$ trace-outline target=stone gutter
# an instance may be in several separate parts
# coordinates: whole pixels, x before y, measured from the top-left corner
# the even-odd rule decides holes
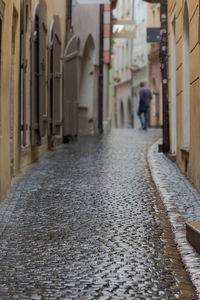
[[[148,161],[153,179],[162,199],[168,214],[169,220],[171,224],[177,246],[185,266],[197,291],[198,299],[200,299],[200,256],[188,242],[186,236],[186,222],[199,221],[200,213],[200,195],[192,185],[180,171],[175,163],[171,161],[162,153],[158,153],[158,145],[163,142],[160,140],[151,146],[148,152]]]

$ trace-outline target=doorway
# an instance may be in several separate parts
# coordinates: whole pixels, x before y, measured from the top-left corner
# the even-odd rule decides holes
[[[182,121],[183,135],[183,139],[182,143],[185,150],[189,151],[190,141],[190,74],[189,69],[190,71],[189,56],[189,20],[188,5],[186,0],[185,3],[183,17],[183,91],[182,112]]]
[[[11,57],[11,64],[10,83],[10,173],[11,179],[14,175],[14,116],[15,118],[14,113],[15,93],[15,59],[16,59],[15,55],[16,35],[16,31],[18,19],[18,15],[16,10],[13,6],[13,10],[12,29],[12,38]]]
[[[124,128],[124,106],[122,101],[121,100],[120,107],[120,128]]]
[[[176,37],[175,32],[176,28],[175,19],[175,14],[174,12],[171,24],[171,127],[171,153],[174,154],[176,153],[177,142],[176,141]]]

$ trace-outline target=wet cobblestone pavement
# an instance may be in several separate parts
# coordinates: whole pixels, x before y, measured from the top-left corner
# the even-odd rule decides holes
[[[174,234],[177,247],[181,255],[183,262],[190,274],[190,276],[198,294],[198,299],[200,299],[200,256],[189,243],[186,238],[186,234],[185,221],[199,221],[200,211],[200,194],[184,175],[180,171],[176,163],[174,163],[170,160],[162,153],[158,153],[158,143],[162,144],[162,140],[159,140],[148,149],[148,159],[151,172],[154,181],[167,211],[168,217]]]
[[[128,130],[116,130],[107,136],[100,137],[94,136],[82,137],[79,142],[61,146],[45,155],[41,163],[35,164],[26,170],[25,175],[15,182],[7,200],[0,210],[0,299],[30,299],[34,300],[51,299],[79,299],[83,300],[96,299],[121,299],[196,299],[194,289],[182,264],[173,241],[173,235],[167,222],[167,218],[155,189],[148,167],[146,157],[147,148],[160,136],[160,130],[150,130],[146,132],[130,129]]]

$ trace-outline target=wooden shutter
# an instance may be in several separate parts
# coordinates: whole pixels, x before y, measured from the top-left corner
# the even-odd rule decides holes
[[[39,48],[38,50],[39,44],[39,39],[38,41],[39,35],[39,27],[38,23],[39,19],[38,15],[36,12],[34,23],[34,27],[32,32],[31,45],[31,54],[32,58],[31,65],[31,145],[34,146],[41,144],[41,140],[39,134],[39,100],[38,69],[38,56]]]
[[[61,51],[61,38],[60,21],[59,16],[54,16],[53,38],[53,118],[53,122],[52,127],[54,136],[55,135],[60,135],[60,127],[62,123],[61,112],[61,71],[60,67]]]
[[[78,132],[78,107],[79,87],[78,83],[79,77],[79,64],[78,60],[79,46],[79,40],[77,36],[73,36],[69,42],[66,48],[64,56],[64,70],[63,87],[64,85],[63,92],[63,116],[64,126],[63,133],[64,137],[77,136]]]
[[[33,146],[37,145],[41,145],[42,139],[45,135],[46,123],[47,120],[46,115],[46,35],[47,31],[46,26],[46,4],[45,0],[40,0],[37,9],[35,18],[35,22],[32,34],[32,93],[31,110],[32,108],[31,117],[31,142]]]
[[[27,121],[26,110],[27,104],[26,93],[27,75],[27,50],[26,52],[27,46],[27,31],[28,13],[28,9],[29,7],[28,0],[24,0],[23,3],[23,7],[22,14],[23,12],[22,21],[23,39],[23,46],[22,44],[23,50],[23,57],[22,61],[23,73],[23,82],[22,87],[23,85],[23,92],[22,90],[23,96],[23,124],[22,128],[23,132],[23,146],[26,146],[27,142],[26,143],[27,125]]]
[[[48,132],[47,131],[49,137],[50,136],[52,135],[52,126],[51,128],[52,122],[52,89],[52,59],[51,55],[52,57],[51,51],[52,53],[52,39],[50,36],[50,41],[48,49],[48,128],[47,126]],[[51,35],[51,32],[50,33]]]
[[[39,70],[39,121],[39,132],[41,137],[45,137],[45,131],[47,122],[46,103],[46,45],[47,30],[46,23],[46,4],[45,0],[40,0],[39,5],[39,9],[38,13],[39,17]]]

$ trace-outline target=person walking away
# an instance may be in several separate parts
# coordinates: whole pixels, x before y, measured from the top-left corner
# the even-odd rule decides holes
[[[141,123],[141,127],[142,129],[147,130],[149,121],[149,114],[150,102],[152,98],[152,95],[150,90],[147,86],[146,87],[142,81],[140,84],[139,97],[139,101],[138,116]]]

